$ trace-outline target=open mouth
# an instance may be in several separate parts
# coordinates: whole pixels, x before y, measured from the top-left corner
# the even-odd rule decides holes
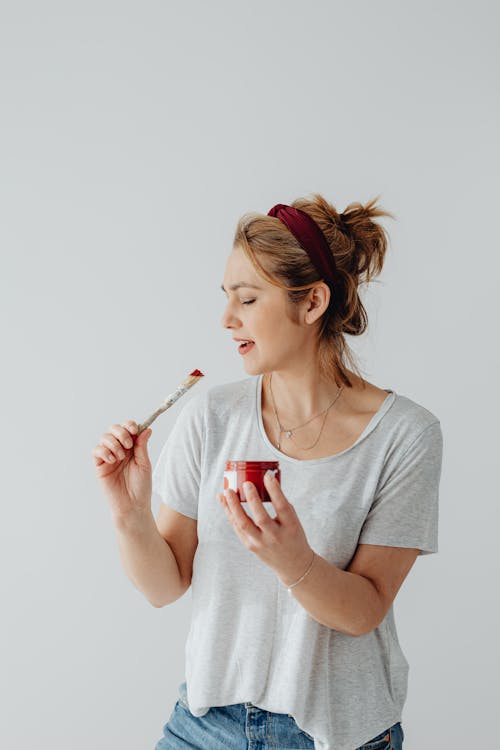
[[[249,341],[241,344],[238,348],[238,350],[240,354],[244,354],[254,347],[255,343],[251,341]]]

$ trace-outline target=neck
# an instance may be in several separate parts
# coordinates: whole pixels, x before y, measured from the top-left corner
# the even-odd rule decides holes
[[[339,389],[335,382],[326,382],[320,379],[319,374],[315,371],[307,370],[300,373],[288,373],[277,371],[265,374],[263,379],[265,399],[273,410],[273,396],[280,421],[285,426],[303,422],[324,412],[338,395]]]

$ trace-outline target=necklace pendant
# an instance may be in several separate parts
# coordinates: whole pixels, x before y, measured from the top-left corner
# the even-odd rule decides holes
[[[290,430],[286,432],[286,436],[287,438],[291,438],[292,434],[292,431]]]

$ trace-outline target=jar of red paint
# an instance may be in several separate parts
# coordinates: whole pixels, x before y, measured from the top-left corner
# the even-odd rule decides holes
[[[249,481],[254,484],[260,496],[262,502],[271,502],[271,501],[264,482],[264,476],[267,470],[272,470],[276,478],[280,483],[280,470],[278,461],[259,461],[227,460],[224,475],[224,489],[232,489],[238,496],[241,502],[246,502],[243,486],[244,481]]]

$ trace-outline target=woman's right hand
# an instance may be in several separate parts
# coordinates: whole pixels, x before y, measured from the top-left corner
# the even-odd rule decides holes
[[[132,420],[121,425],[113,424],[101,438],[101,442],[92,449],[96,473],[110,506],[114,519],[120,519],[135,515],[140,516],[151,509],[152,483],[152,469],[147,450],[147,442],[153,431],[149,428],[138,434],[138,424]]]

